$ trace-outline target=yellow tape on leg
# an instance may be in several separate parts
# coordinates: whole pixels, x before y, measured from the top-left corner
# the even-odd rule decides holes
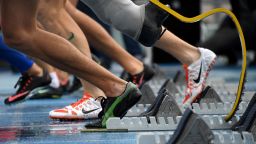
[[[224,13],[228,15],[232,20],[235,24],[239,35],[242,48],[242,60],[243,60],[239,83],[237,91],[236,99],[231,111],[229,113],[225,118],[225,120],[226,122],[230,120],[234,115],[239,105],[243,91],[244,81],[245,83],[246,67],[246,46],[244,37],[241,26],[236,17],[232,12],[224,8],[219,8],[213,9],[209,11],[203,13],[197,16],[191,18],[185,17],[181,15],[175,11],[163,4],[157,0],[150,0],[150,2],[151,2],[172,15],[181,21],[187,23],[194,23],[199,21],[207,17],[216,13]]]

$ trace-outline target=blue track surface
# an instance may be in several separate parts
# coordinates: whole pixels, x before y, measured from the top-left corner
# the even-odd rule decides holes
[[[73,122],[66,122],[54,121],[48,118],[48,112],[53,109],[60,108],[70,104],[71,103],[76,101],[81,95],[81,93],[76,93],[71,95],[65,96],[60,99],[36,100],[32,100],[21,103],[11,106],[5,106],[3,103],[4,98],[15,91],[13,87],[18,78],[18,75],[14,75],[7,72],[1,72],[0,75],[0,143],[41,143],[45,144],[50,143],[73,143],[85,143],[92,144],[90,143],[105,144],[132,144],[136,143],[136,133],[80,133],[80,131],[83,127],[86,122],[85,121]],[[210,76],[213,77],[222,77],[229,81],[237,82],[239,77],[239,68],[216,68]],[[254,68],[254,70],[250,69],[248,72],[248,82],[246,86],[247,90],[252,90],[256,91],[256,72]],[[172,76],[179,67],[175,66],[162,67]]]

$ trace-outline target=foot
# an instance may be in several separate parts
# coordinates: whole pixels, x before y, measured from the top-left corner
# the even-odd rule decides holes
[[[129,82],[132,82],[138,86],[136,87],[139,87],[140,88],[144,83],[148,81],[153,77],[155,73],[153,69],[154,68],[152,68],[149,66],[144,64],[144,68],[143,71],[135,75],[127,74],[129,73],[124,72],[121,74],[121,78]]]
[[[59,109],[53,110],[49,112],[49,117],[53,119],[68,120],[78,120],[89,119],[93,119],[98,118],[98,115],[99,113],[102,109],[99,103],[90,96],[90,94],[86,93],[88,94],[84,94],[84,95],[81,99],[76,102],[61,109]]]
[[[54,88],[48,85],[47,86],[41,87],[38,89],[36,90],[38,91],[34,91],[30,98],[31,99],[40,99],[55,98],[59,98],[63,95],[64,91],[64,88],[60,86],[59,88]]]
[[[205,87],[206,81],[208,77],[208,75],[213,65],[215,64],[216,56],[213,52],[207,49],[199,48],[201,55],[199,59],[190,65],[188,66],[184,66],[185,71],[186,75],[187,86],[185,94],[185,98],[183,100],[183,106],[185,107],[187,107],[192,104],[191,103],[195,102],[200,98],[201,94],[201,93]]]
[[[16,93],[16,94],[13,95],[5,99],[4,103],[7,105],[14,104],[28,99],[32,96],[29,94],[33,93],[33,90],[35,90],[40,87],[45,86],[50,84],[51,80],[51,79],[48,74],[49,73],[44,72],[42,77],[34,76],[30,76],[27,74],[23,74],[19,79],[15,87],[19,85],[19,87]]]
[[[168,13],[163,10],[154,4],[150,2],[145,5],[145,16],[144,21],[141,32],[138,39],[139,42],[146,46],[150,46],[154,45],[157,40],[161,37],[163,31],[162,29],[162,25],[168,16]]]
[[[118,117],[123,118],[129,109],[133,106],[139,101],[141,97],[141,93],[137,87],[133,83],[129,82],[127,85],[125,90],[123,94],[117,97],[109,97],[106,99],[102,99],[102,100],[101,104],[103,109],[101,113],[100,112],[99,117],[102,116],[100,120],[95,123],[86,125],[85,127],[88,128],[105,128],[107,120],[111,117]]]

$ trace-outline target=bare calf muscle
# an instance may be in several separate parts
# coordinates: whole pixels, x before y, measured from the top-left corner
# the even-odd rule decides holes
[[[126,83],[116,77],[112,74],[101,67],[91,60],[87,58],[70,43],[64,39],[54,34],[41,30],[36,26],[36,22],[37,10],[39,2],[38,0],[3,0],[2,7],[2,24],[3,32],[5,40],[9,41],[9,44],[17,46],[15,47],[32,56],[37,57],[61,69],[65,70],[91,82],[99,87],[104,90],[108,94],[113,96],[118,95],[123,91]],[[17,31],[21,31],[24,33],[17,33]],[[104,79],[100,79],[100,77],[104,77]],[[59,60],[63,63],[58,63]],[[96,70],[100,73],[95,73]],[[103,83],[108,83],[107,85]],[[15,9],[15,12],[12,10]]]

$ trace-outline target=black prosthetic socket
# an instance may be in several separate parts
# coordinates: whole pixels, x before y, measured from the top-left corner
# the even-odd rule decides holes
[[[139,35],[138,41],[142,44],[146,46],[150,46],[154,45],[157,40],[161,37],[162,33],[162,24],[166,19],[168,17],[168,13],[163,10],[162,10],[157,6],[150,2],[149,3],[145,5],[145,17],[143,25],[140,36]]]

